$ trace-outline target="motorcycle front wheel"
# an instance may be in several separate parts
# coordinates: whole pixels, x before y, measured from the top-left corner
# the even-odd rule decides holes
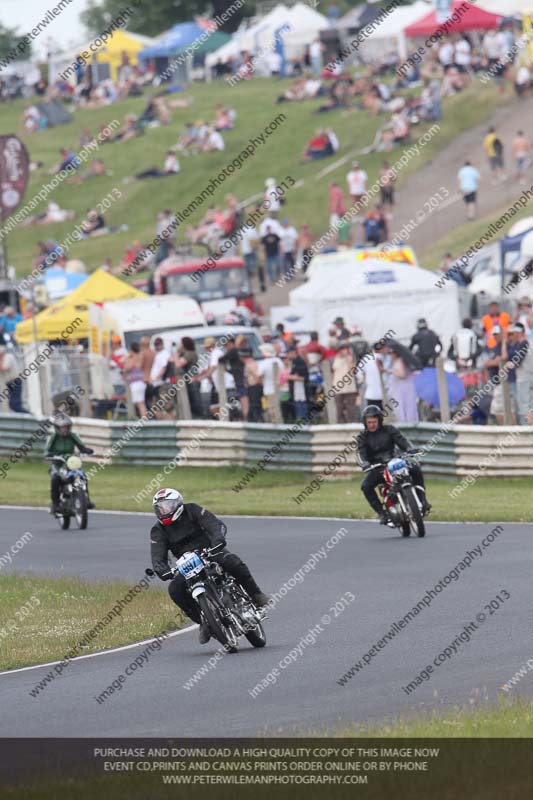
[[[266,644],[266,636],[262,624],[258,623],[256,627],[252,630],[245,634],[245,636],[248,641],[253,647],[258,648],[264,647]]]
[[[224,646],[227,652],[232,653],[237,652],[237,637],[232,629],[226,626],[222,623],[221,614],[214,601],[205,593],[198,596],[197,601],[212,634],[217,641]]]
[[[70,526],[70,515],[66,514],[62,514],[57,517],[60,527],[63,530],[68,530]]]
[[[425,536],[425,526],[422,514],[418,503],[418,499],[414,487],[409,487],[406,492],[405,496],[409,507],[410,515],[410,527],[417,537],[421,538]]]
[[[73,503],[74,513],[78,527],[81,530],[87,529],[88,519],[87,498],[85,492],[82,490],[78,490],[74,492]]]

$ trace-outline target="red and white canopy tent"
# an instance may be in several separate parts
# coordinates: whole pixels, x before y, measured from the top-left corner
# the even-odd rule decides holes
[[[454,0],[449,19],[444,23],[438,21],[435,9],[408,26],[404,31],[405,35],[410,38],[429,36],[445,26],[446,32],[451,34],[466,31],[495,29],[499,27],[501,15],[490,12],[473,4],[469,3],[467,9],[465,0]]]

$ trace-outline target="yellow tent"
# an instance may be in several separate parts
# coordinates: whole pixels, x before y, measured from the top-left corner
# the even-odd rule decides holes
[[[89,334],[89,319],[88,304],[143,297],[148,295],[101,269],[94,271],[76,290],[36,315],[37,339],[43,340],[88,338]],[[26,344],[34,341],[34,319],[27,319],[16,326],[16,338],[19,343]]]
[[[154,43],[154,39],[138,34],[136,34],[120,29],[113,31],[113,35],[104,43],[97,38],[94,43],[93,48],[96,52],[91,63],[110,64],[110,75],[113,80],[117,80],[117,71],[121,64],[123,53],[127,54],[130,65],[136,65],[138,61],[137,57],[137,53]],[[80,52],[88,48],[80,48]]]

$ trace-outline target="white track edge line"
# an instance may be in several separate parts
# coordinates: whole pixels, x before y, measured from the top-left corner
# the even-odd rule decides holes
[[[267,515],[235,515],[221,514],[220,516],[225,518],[238,520],[243,519],[251,519],[258,520],[262,519],[283,520],[289,521],[294,520],[310,522],[317,521],[330,521],[351,523],[354,522],[362,522],[370,524],[380,524],[378,520],[331,517],[299,516]],[[427,522],[432,525],[482,525],[495,524],[518,525],[531,524],[526,521],[519,522],[515,521],[494,520],[490,522],[484,521],[447,521],[433,520],[429,519]],[[154,517],[152,513],[148,512],[123,511],[99,509],[90,511],[91,514],[102,514],[126,516],[126,515]],[[4,505],[0,503],[0,510],[31,511],[49,511],[48,507]]]
[[[152,637],[147,639],[127,645],[78,656],[69,660],[74,662],[86,659],[102,656],[109,654],[128,650],[146,644],[156,641],[156,637]],[[63,659],[54,661],[0,672],[0,676],[10,675],[56,665],[62,663]],[[195,630],[198,626],[195,624],[168,634],[166,638],[173,638],[184,633]]]

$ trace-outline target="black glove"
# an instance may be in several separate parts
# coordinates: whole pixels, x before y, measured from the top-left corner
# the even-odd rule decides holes
[[[95,452],[94,451],[92,448],[87,448],[87,447],[82,451],[84,454],[91,455]]]
[[[365,461],[361,463],[361,469],[364,471],[369,469],[371,465],[370,466],[370,462]]]

